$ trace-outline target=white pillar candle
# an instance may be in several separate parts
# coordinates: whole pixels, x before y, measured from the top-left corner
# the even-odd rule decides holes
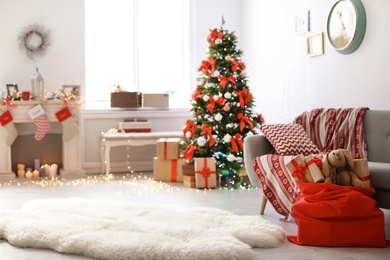
[[[25,174],[25,177],[28,178],[32,178],[32,172],[31,171],[27,171]]]
[[[40,174],[38,170],[35,170],[32,172],[33,178],[38,178]]]
[[[17,171],[18,175],[18,178],[24,178],[25,177],[25,173],[24,168],[23,170],[19,170]]]
[[[45,164],[41,166],[41,177],[44,177],[49,176],[49,172],[50,166],[47,164]]]
[[[49,176],[52,177],[56,177],[58,168],[58,165],[56,164],[52,164],[50,167],[49,172]]]

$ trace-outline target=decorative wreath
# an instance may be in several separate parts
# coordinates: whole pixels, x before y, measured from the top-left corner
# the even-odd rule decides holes
[[[43,26],[39,24],[35,23],[24,28],[20,34],[18,38],[20,49],[25,51],[27,56],[31,59],[34,59],[35,57],[44,56],[46,53],[48,48],[51,44],[51,31]]]

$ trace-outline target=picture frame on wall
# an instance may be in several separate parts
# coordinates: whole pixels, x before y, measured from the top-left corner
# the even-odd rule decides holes
[[[322,32],[320,33],[318,33],[307,36],[307,42],[306,40],[307,48],[307,54],[309,57],[323,55],[324,53],[324,33]]]
[[[310,10],[303,12],[296,15],[295,18],[295,33],[298,34],[305,33],[310,31]]]
[[[19,93],[18,86],[18,85],[14,83],[12,84],[6,84],[8,97],[14,97],[16,99],[18,96],[18,91]]]

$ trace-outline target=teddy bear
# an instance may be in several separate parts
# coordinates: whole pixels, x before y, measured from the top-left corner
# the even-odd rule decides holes
[[[342,186],[346,186],[365,187],[364,184],[352,170],[354,165],[354,161],[350,152],[346,149],[337,149],[329,152],[324,155],[322,159],[322,171],[325,177],[324,183],[332,183],[337,184]]]

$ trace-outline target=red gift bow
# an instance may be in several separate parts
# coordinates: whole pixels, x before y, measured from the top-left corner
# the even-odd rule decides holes
[[[215,105],[215,103],[222,105],[224,105],[226,103],[226,99],[222,97],[221,97],[216,100],[212,97],[210,97],[209,101],[210,103],[205,107],[211,112],[209,113],[213,114]]]
[[[234,76],[229,76],[227,77],[223,76],[219,76],[219,78],[220,84],[223,89],[225,88],[228,81],[229,81],[233,84],[235,85],[236,84]]]
[[[244,89],[244,90],[236,92],[236,93],[239,98],[239,100],[241,108],[244,108],[245,104],[246,104],[252,100],[252,95],[249,91],[248,89]]]
[[[252,122],[250,121],[248,117],[245,116],[241,113],[238,114],[238,119],[240,119],[240,131],[244,131],[243,130],[245,126],[245,122],[246,123],[251,127],[252,130],[253,128],[254,127]]]
[[[208,182],[208,178],[209,178],[211,174],[215,174],[216,173],[215,171],[211,171],[209,167],[207,167],[207,158],[203,158],[204,160],[204,165],[201,171],[195,171],[195,174],[200,174],[204,177],[205,181],[205,188],[209,188]]]
[[[2,103],[2,105],[4,105],[8,106],[12,108],[16,108],[17,106],[11,102],[8,98],[8,97],[4,99]]]
[[[303,166],[299,165],[295,160],[292,160],[291,162],[294,168],[292,172],[292,176],[295,177],[299,180],[301,180],[301,178],[304,182],[308,182],[307,178],[305,176],[307,168],[306,164],[305,166]]]
[[[243,148],[243,142],[240,134],[238,133],[234,136],[236,137],[231,137],[231,139],[232,151],[237,153],[239,152],[237,144],[241,147],[239,148]]]
[[[218,32],[218,31],[215,27],[215,30],[214,28],[210,34],[210,43],[213,47],[215,45],[215,41],[218,39],[222,39],[223,35],[223,32]]]
[[[208,125],[203,124],[201,128],[201,130],[205,133],[202,135],[206,138],[208,134],[209,138],[209,146],[213,146],[215,142],[213,137],[212,134],[212,127],[210,126],[206,126]]]
[[[212,57],[210,60],[203,60],[201,65],[198,69],[198,71],[202,71],[203,70],[205,74],[209,77],[210,76],[209,71],[211,67],[211,73],[213,74],[215,70],[215,61]]]
[[[242,62],[232,60],[231,62],[232,64],[232,71],[235,72],[237,71],[239,65],[240,67],[241,65],[242,70],[245,70],[246,67],[244,63]]]
[[[192,94],[192,100],[195,100],[203,98],[204,94],[201,93],[197,90],[199,89],[195,89],[193,93]]]
[[[322,168],[322,162],[320,158],[316,157],[314,157],[314,158],[307,162],[306,165],[309,166],[314,163],[320,168]]]
[[[177,159],[173,159],[171,162],[171,182],[176,182],[177,180]]]
[[[194,153],[197,149],[197,146],[195,146],[191,144],[189,144],[186,149],[183,153],[185,159],[189,160],[193,158],[194,154]]]
[[[186,125],[184,129],[183,130],[183,135],[186,136],[186,134],[188,131],[191,132],[191,137],[189,138],[192,138],[194,136],[196,128],[197,128],[197,125],[190,120],[186,120]]]

